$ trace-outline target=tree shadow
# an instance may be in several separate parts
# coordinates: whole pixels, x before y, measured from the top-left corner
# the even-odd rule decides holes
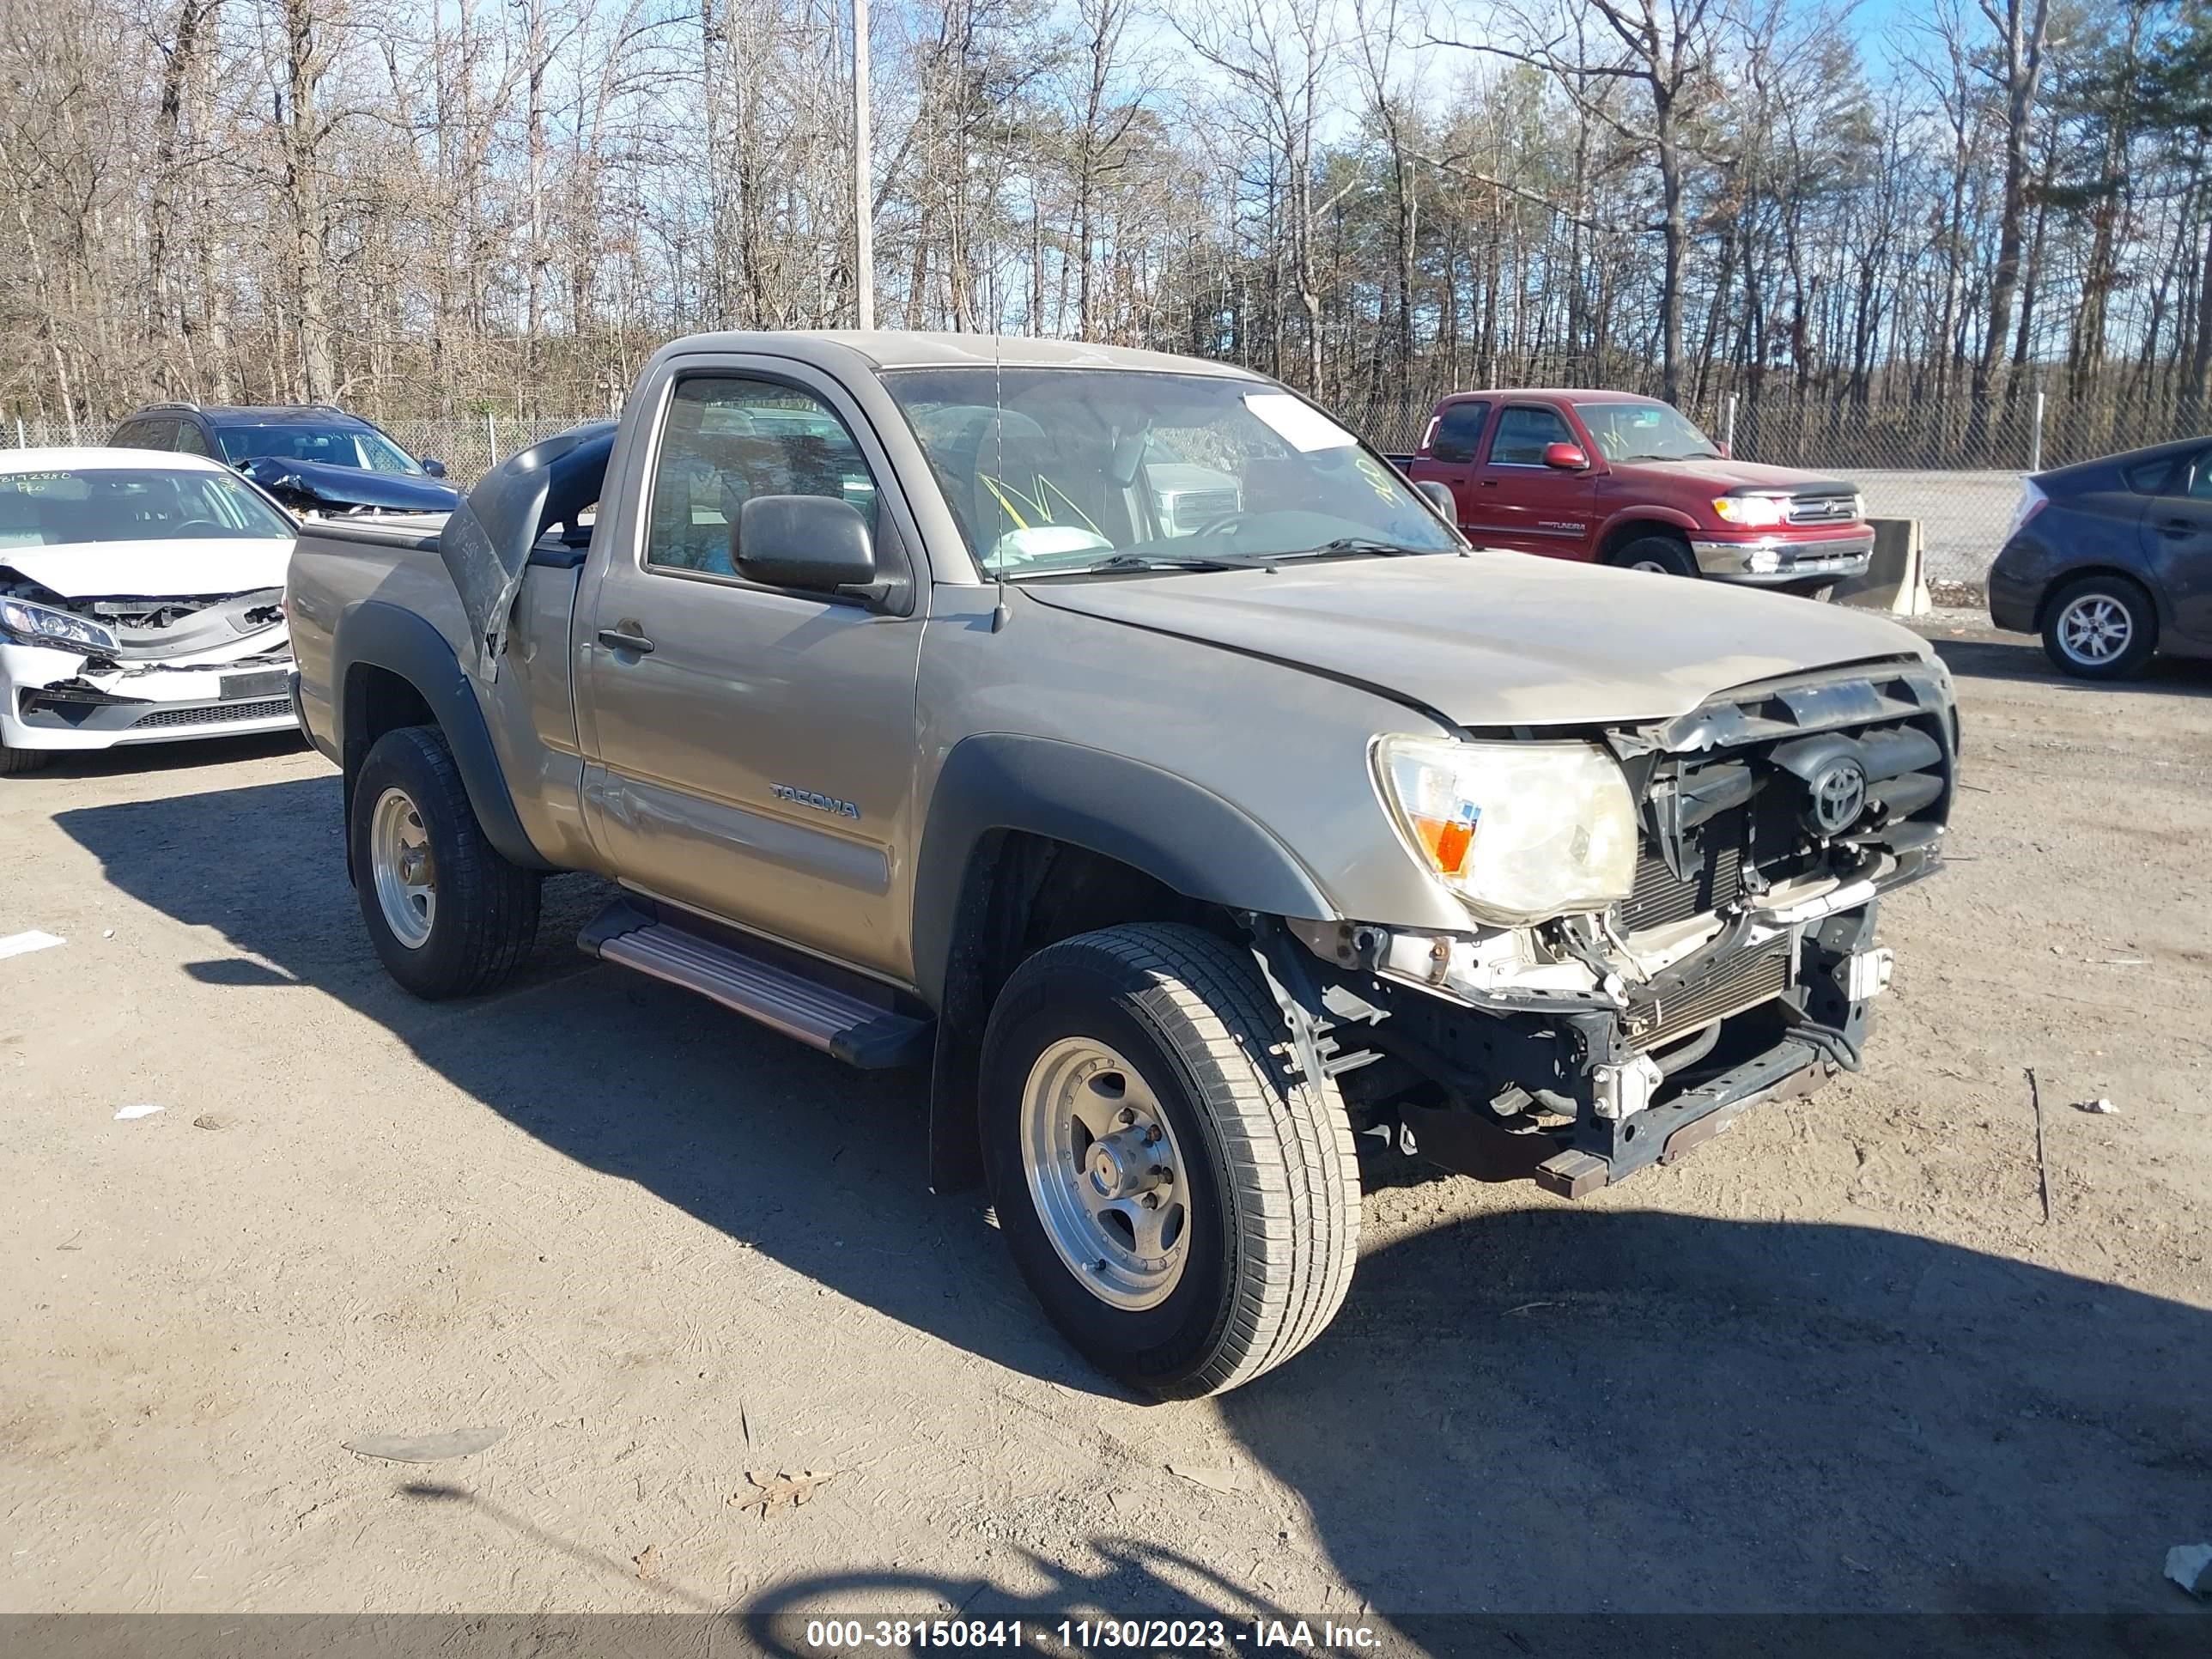
[[[419,1002],[389,980],[369,946],[344,864],[337,777],[328,775],[64,811],[53,821],[98,859],[112,884],[179,921],[221,931],[232,951],[183,966],[201,984],[321,992],[392,1031],[431,1072],[587,1167],[642,1185],[713,1226],[906,1322],[1012,1368],[1071,1387],[1127,1397],[1074,1358],[1036,1313],[989,1226],[979,1194],[939,1200],[925,1188],[927,1073],[860,1073],[686,992],[581,955],[574,939],[614,890],[592,877],[567,876],[547,883],[539,941],[514,979],[491,997],[440,1004]]]
[[[2112,681],[2090,681],[2067,676],[2052,665],[2039,642],[2021,639],[1936,639],[1930,641],[1942,659],[1960,677],[2018,683],[2034,683],[2084,696],[2142,695],[2212,695],[2212,664],[2203,660],[2163,656],[2154,659],[2142,678]]]
[[[1533,1194],[1522,1209],[1490,1209],[1371,1251],[1346,1312],[1314,1349],[1218,1406],[1254,1466],[1295,1492],[1350,1596],[1408,1621],[1481,1609],[2158,1613],[2187,1603],[2160,1575],[2166,1549],[2212,1531],[2212,1316],[2198,1308],[1908,1235],[1844,1224],[1729,1220],[1560,1204]],[[633,1182],[843,1296],[996,1363],[1073,1389],[1121,1395],[1073,1358],[1034,1309],[970,1195],[943,1201],[924,1191],[923,1077],[855,1073],[678,990],[586,960],[569,942],[606,890],[579,878],[551,884],[542,940],[513,988],[471,1005],[423,1005],[389,982],[368,945],[343,870],[335,777],[318,777],[58,814],[118,887],[183,923],[220,928],[235,952],[185,969],[205,983],[319,990],[395,1032],[428,1070],[592,1170]],[[778,1585],[738,1612],[757,1623],[835,1596],[841,1612],[927,1590],[969,1616],[1036,1617],[1088,1601],[1109,1613],[1243,1612],[1256,1600],[1177,1540],[1097,1538],[1092,1567],[1042,1565],[1050,1589],[1035,1595],[886,1574]]]
[[[31,781],[90,778],[181,771],[200,767],[305,752],[307,742],[295,731],[154,743],[133,743],[102,750],[59,750],[29,777]]]

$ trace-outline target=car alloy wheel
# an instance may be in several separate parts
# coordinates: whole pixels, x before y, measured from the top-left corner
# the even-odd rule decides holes
[[[417,805],[405,792],[395,787],[386,788],[377,800],[370,829],[369,849],[374,889],[383,918],[396,941],[410,950],[419,950],[428,941],[435,921],[437,904],[436,872],[427,830]]]
[[[2057,635],[2060,647],[2069,659],[2087,668],[2104,668],[2125,653],[2135,635],[2134,620],[2128,608],[2114,595],[2093,591],[2081,594],[2066,605],[2057,619]]]
[[[1105,1042],[1078,1036],[1053,1042],[1032,1066],[1021,1102],[1021,1148],[1028,1188],[1046,1236],[1071,1273],[1097,1297],[1116,1309],[1140,1311],[1164,1302],[1181,1279],[1188,1250],[1191,1196],[1171,1126],[1156,1095],[1136,1069]]]

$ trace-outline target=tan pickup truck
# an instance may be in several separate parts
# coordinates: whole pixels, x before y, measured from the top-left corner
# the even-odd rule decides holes
[[[1875,941],[1876,896],[1938,866],[1959,740],[1949,678],[1920,638],[1875,617],[1765,593],[1473,551],[1423,495],[1320,410],[1265,378],[1218,364],[1085,345],[887,333],[720,335],[678,341],[652,360],[618,426],[583,427],[510,459],[443,521],[310,525],[292,558],[288,597],[304,728],[343,771],[349,866],[371,943],[398,981],[428,998],[487,990],[531,945],[545,872],[594,871],[622,889],[580,943],[600,957],[685,987],[856,1066],[927,1067],[933,1184],[988,1182],[1006,1243],[1048,1315],[1101,1367],[1164,1395],[1227,1389],[1290,1358],[1328,1326],[1352,1277],[1361,1208],[1355,1134],[1372,1130],[1454,1170],[1581,1194],[1680,1155],[1748,1108],[1856,1066],[1890,957]]]

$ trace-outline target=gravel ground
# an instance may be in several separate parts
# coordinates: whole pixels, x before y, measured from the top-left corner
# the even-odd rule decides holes
[[[2212,674],[2179,668],[2121,689],[2059,682],[2031,646],[1938,621],[1965,702],[1967,777],[1949,873],[1895,900],[1884,925],[1900,965],[1863,1073],[1809,1100],[1754,1111],[1698,1157],[1577,1205],[1377,1162],[1359,1284],[1333,1332],[1291,1367],[1218,1402],[1152,1407],[1103,1385],[1068,1357],[1027,1301],[977,1200],[923,1191],[919,1081],[855,1075],[671,988],[583,960],[568,941],[599,894],[581,880],[555,886],[541,947],[518,986],[469,1006],[415,1004],[378,970],[345,886],[331,769],[285,744],[136,753],[0,783],[0,934],[42,927],[67,944],[0,962],[0,1087],[9,1202],[0,1209],[0,1488],[9,1541],[0,1611],[580,1611],[964,1607],[969,1617],[1051,1612],[1585,1610],[2186,1610],[2160,1571],[2168,1546],[2212,1537],[2212,1281],[2203,1219],[2211,1189],[2212,879],[2205,863]],[[416,1466],[356,1457],[348,1440],[480,1427],[504,1435],[467,1459]],[[805,1506],[752,1510],[748,1473],[828,1473]]]

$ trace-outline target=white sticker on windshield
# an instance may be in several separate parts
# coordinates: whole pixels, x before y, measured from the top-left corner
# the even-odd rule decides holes
[[[1283,392],[1246,393],[1243,401],[1251,412],[1301,453],[1355,446],[1357,438],[1322,414],[1296,398]]]

